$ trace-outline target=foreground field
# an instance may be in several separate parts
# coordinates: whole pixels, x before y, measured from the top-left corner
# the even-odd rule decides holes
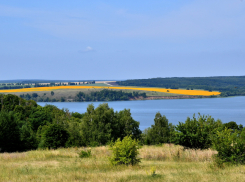
[[[204,96],[218,95],[221,93],[219,92],[211,92],[203,90],[192,90],[174,89],[155,88],[151,87],[153,88],[132,87],[117,87],[111,86],[113,87],[107,86],[109,87],[105,86],[56,86],[52,87],[41,87],[27,88],[21,89],[5,90],[1,90],[0,92],[3,93],[8,93],[27,92],[38,92],[59,90],[72,89],[80,90],[85,89],[104,89],[123,90],[128,90],[145,91],[158,92],[176,94],[188,95],[197,96],[197,95]]]
[[[107,147],[102,147],[92,148],[92,157],[83,159],[79,158],[77,153],[83,149],[81,148],[73,148],[53,150],[35,151],[31,151],[23,153],[6,153],[0,154],[0,159],[1,163],[0,168],[0,181],[76,181],[131,181],[207,181],[245,181],[245,168],[242,166],[231,166],[224,169],[219,169],[214,166],[212,162],[212,155],[217,152],[210,150],[187,150],[183,151],[181,146],[165,145],[161,147],[150,146],[144,146],[140,151],[140,157],[143,159],[139,166],[111,166],[108,160],[108,156],[110,156],[110,152]],[[151,173],[154,168],[156,169],[156,175],[151,175]]]

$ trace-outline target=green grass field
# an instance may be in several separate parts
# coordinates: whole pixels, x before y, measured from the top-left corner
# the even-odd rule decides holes
[[[100,147],[92,148],[92,157],[88,158],[79,158],[78,153],[84,148],[72,148],[53,150],[40,150],[21,153],[4,153],[0,154],[0,159],[1,163],[0,168],[0,181],[52,181],[56,182],[73,181],[101,181],[116,182],[139,181],[143,182],[148,181],[179,181],[220,181],[224,182],[239,181],[245,181],[245,166],[228,166],[223,169],[220,169],[214,166],[212,160],[212,155],[216,153],[214,150],[182,150],[182,147],[167,144],[161,147],[151,146],[145,146],[140,149],[140,157],[142,158],[142,162],[137,166],[112,166],[109,162],[108,158],[111,154],[111,151],[106,147]],[[155,175],[151,175],[154,168],[155,170]]]

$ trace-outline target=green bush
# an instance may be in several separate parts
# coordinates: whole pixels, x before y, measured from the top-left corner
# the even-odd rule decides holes
[[[109,159],[111,163],[111,164],[116,165],[122,164],[127,165],[136,165],[141,162],[140,158],[137,158],[138,154],[139,154],[138,150],[139,148],[139,144],[137,140],[131,138],[131,136],[127,136],[121,141],[119,138],[110,148],[111,151],[112,149],[112,155]]]
[[[91,156],[91,150],[86,150],[88,151],[83,150],[79,153],[79,157],[82,158],[87,158]]]
[[[210,148],[212,144],[212,137],[215,133],[215,132],[219,130],[219,131],[223,130],[223,125],[221,121],[220,120],[216,120],[210,116],[200,115],[200,112],[198,118],[195,117],[195,114],[191,120],[189,116],[185,122],[186,123],[179,122],[179,125],[176,126],[176,130],[174,140],[175,144],[181,145],[187,148],[204,149]]]
[[[218,131],[214,137],[213,140],[213,144],[214,148],[218,151],[218,155],[217,153],[215,162],[220,164],[219,165],[223,163],[242,164],[245,164],[245,130],[244,128],[240,134],[238,131],[232,132],[231,129],[225,128],[224,130],[220,132]]]

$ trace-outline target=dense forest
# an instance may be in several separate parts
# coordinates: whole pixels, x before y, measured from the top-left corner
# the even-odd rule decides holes
[[[180,89],[178,88],[187,89],[202,89],[212,91],[219,91],[221,92],[221,96],[230,96],[245,95],[245,76],[226,76],[222,77],[182,77],[162,78],[140,79],[138,79],[122,81],[117,82],[117,84],[124,86],[133,86],[154,87],[160,87],[174,89]]]

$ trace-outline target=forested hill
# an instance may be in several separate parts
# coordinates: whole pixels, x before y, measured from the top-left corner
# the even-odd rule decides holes
[[[175,89],[181,88],[188,89],[202,89],[206,90],[213,91],[213,90],[222,92],[221,96],[226,96],[245,95],[245,76],[220,76],[218,77],[180,77],[162,78],[140,79],[129,80],[117,82],[117,84],[125,86],[133,86],[154,87],[159,87]]]

